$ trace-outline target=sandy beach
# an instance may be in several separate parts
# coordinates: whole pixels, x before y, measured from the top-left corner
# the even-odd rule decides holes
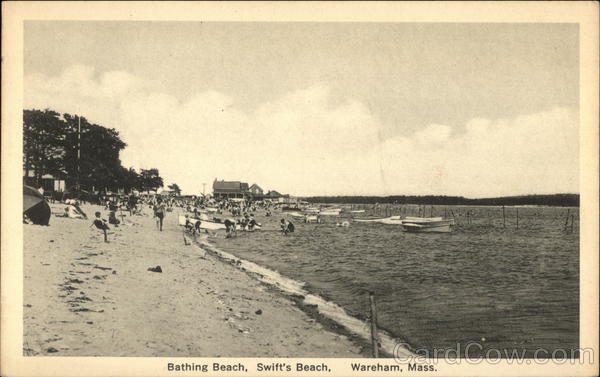
[[[362,348],[346,336],[329,331],[320,323],[301,310],[291,299],[266,286],[232,264],[223,261],[194,245],[184,245],[181,228],[177,224],[177,213],[167,213],[163,232],[157,230],[150,210],[146,207],[144,216],[125,217],[125,224],[109,231],[109,243],[104,243],[101,231],[90,227],[92,220],[79,220],[52,216],[50,226],[24,225],[24,355],[85,356],[278,357],[361,357]],[[106,218],[106,211],[97,206],[84,204],[83,208],[90,218],[99,209]],[[65,205],[51,204],[53,213],[60,213]],[[157,266],[161,267],[162,273],[147,270]]]

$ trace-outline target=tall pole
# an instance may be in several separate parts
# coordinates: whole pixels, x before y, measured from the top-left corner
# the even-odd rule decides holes
[[[372,354],[373,358],[379,358],[379,350],[377,328],[377,313],[375,299],[373,292],[369,292],[369,297],[371,313],[371,334],[372,350]]]
[[[203,187],[203,195],[205,195],[205,191],[206,183],[202,183]]]
[[[78,135],[77,142],[78,140],[77,159],[77,181],[76,185],[78,192],[80,189],[80,152],[81,126],[81,116],[78,116]]]

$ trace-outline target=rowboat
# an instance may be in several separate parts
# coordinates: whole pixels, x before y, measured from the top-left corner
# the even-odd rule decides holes
[[[226,230],[225,224],[219,222],[193,218],[187,218],[194,226],[200,220],[200,229],[214,230]],[[179,215],[178,220],[179,225],[186,226],[186,217],[183,215]]]
[[[318,214],[320,210],[318,208],[310,207],[305,209],[304,208],[303,212],[313,214]]]
[[[451,219],[444,219],[441,217],[424,218],[420,217],[409,217],[401,218],[401,216],[390,216],[392,217],[365,219],[353,219],[354,222],[365,223],[377,223],[389,225],[398,225],[402,226],[404,231],[411,232],[442,232],[447,233],[452,231],[451,227],[455,222]]]
[[[320,221],[317,215],[306,215],[304,219],[305,223],[319,223]]]
[[[447,233],[452,232],[452,225],[454,225],[454,221],[450,219],[445,220],[441,217],[422,218],[420,217],[407,217],[404,219],[402,219],[403,230],[408,232]]]
[[[390,225],[402,225],[402,221],[403,221],[400,216],[391,216],[389,217],[381,218],[359,219],[356,218],[352,220],[356,222],[371,223],[378,223]]]
[[[337,208],[326,208],[328,209],[321,210],[319,213],[320,215],[329,216],[337,216],[341,213],[341,209]]]
[[[365,210],[350,210],[352,211],[348,211],[351,213],[365,213]]]
[[[288,214],[293,218],[299,220],[303,220],[305,217],[305,215],[301,213],[297,212],[292,212]]]

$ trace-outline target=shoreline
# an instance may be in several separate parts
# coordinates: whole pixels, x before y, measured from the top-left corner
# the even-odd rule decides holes
[[[182,229],[177,225],[176,211],[167,214],[163,232],[157,231],[146,207],[144,216],[125,217],[124,224],[109,232],[109,243],[104,243],[99,231],[89,228],[92,220],[79,220],[52,216],[50,226],[24,225],[24,238],[23,355],[70,356],[238,357],[365,357],[369,350],[357,340],[314,318],[291,298],[268,287],[247,273],[209,253],[203,255],[195,245],[184,246]],[[96,211],[106,212],[99,206],[84,205],[89,218]],[[62,204],[52,204],[53,213],[61,212]],[[162,273],[147,270],[161,265]]]
[[[200,248],[213,254],[224,262],[235,266],[261,282],[266,286],[293,301],[299,308],[331,331],[347,337],[360,346],[364,357],[371,357],[370,333],[363,329],[371,326],[369,322],[350,315],[339,305],[304,289],[304,283],[285,277],[277,272],[219,249],[215,246],[208,243],[206,237],[201,237],[200,241],[194,239],[194,243]],[[414,351],[406,348],[395,348],[399,341],[387,330],[379,327],[378,335],[380,344],[379,353],[380,357],[394,358],[394,353],[404,357],[414,356]],[[404,340],[403,345],[408,345]],[[264,273],[269,274],[267,278]]]

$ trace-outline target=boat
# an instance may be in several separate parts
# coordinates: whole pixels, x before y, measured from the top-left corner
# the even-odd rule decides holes
[[[304,222],[307,223],[320,223],[320,220],[318,216],[316,215],[306,215],[304,218]]]
[[[355,214],[358,213],[365,213],[365,210],[352,210],[348,212],[353,213]]]
[[[226,228],[222,222],[211,220],[200,219],[188,217],[187,219],[195,226],[196,222],[200,221],[199,229],[216,230],[225,230]],[[178,221],[179,225],[186,226],[186,217],[183,215],[179,215]]]
[[[391,217],[377,218],[362,218],[360,219],[356,218],[352,220],[356,222],[371,223],[378,223],[390,225],[402,225],[402,221],[403,221],[400,216],[389,216]]]
[[[405,217],[402,221],[403,230],[407,232],[442,233],[448,233],[452,231],[452,226],[454,225],[454,221],[451,219],[444,219],[441,217],[433,217],[429,218],[415,217]]]
[[[301,213],[297,212],[292,212],[288,214],[293,218],[297,220],[303,220],[305,217],[305,215]]]
[[[282,208],[281,206],[281,211],[301,211],[301,208],[297,206],[283,206]]]
[[[319,213],[319,215],[328,216],[336,216],[340,215],[341,211],[341,209],[339,208],[325,208],[327,209],[322,209]]]

